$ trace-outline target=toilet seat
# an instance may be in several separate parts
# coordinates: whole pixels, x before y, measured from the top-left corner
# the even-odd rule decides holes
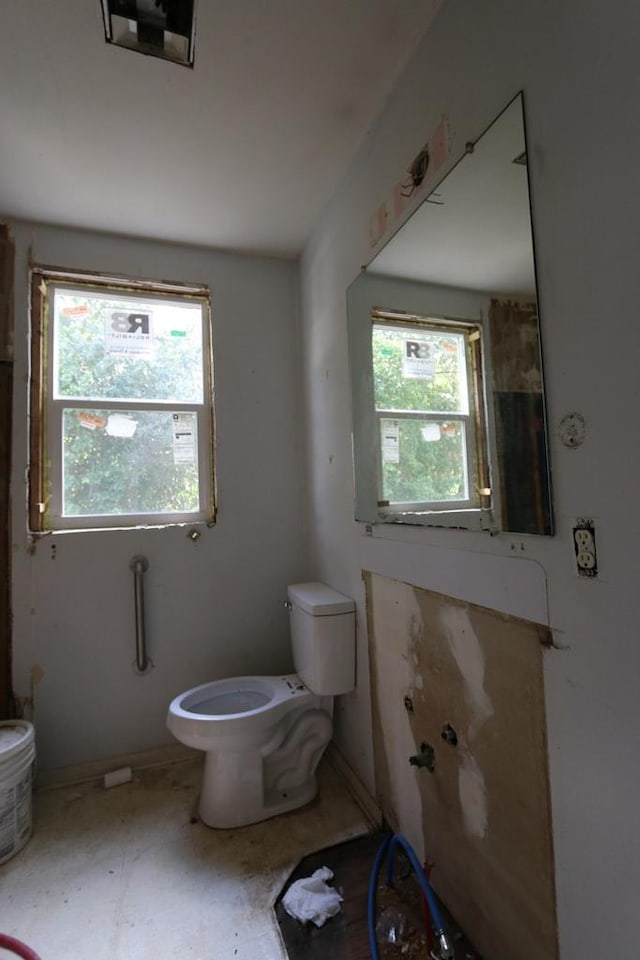
[[[263,741],[265,728],[277,723],[284,714],[296,708],[301,708],[318,699],[302,682],[296,674],[285,676],[268,677],[260,676],[247,676],[215,681],[193,688],[175,698],[170,705],[167,720],[168,727],[184,744],[198,749],[209,750],[212,738],[236,741],[235,748],[251,747],[256,739]]]

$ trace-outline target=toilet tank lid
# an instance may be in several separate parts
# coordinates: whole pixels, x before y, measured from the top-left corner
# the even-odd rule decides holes
[[[290,601],[312,616],[322,616],[349,613],[355,611],[355,604],[353,600],[323,583],[317,582],[306,582],[288,586],[288,597]]]

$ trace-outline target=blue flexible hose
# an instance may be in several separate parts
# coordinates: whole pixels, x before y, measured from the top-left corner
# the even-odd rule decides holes
[[[378,877],[392,837],[389,833],[383,840],[377,852],[373,865],[370,876],[368,892],[368,928],[369,942],[372,960],[379,960],[379,954],[375,927],[376,923],[376,894]]]
[[[405,837],[400,834],[395,834],[390,841],[388,854],[386,882],[388,886],[393,886],[393,873],[395,852],[398,845],[402,846],[409,859],[422,891],[427,900],[436,935],[440,935],[444,929],[443,920],[437,902],[429,884],[426,879],[421,865],[414,850]]]
[[[379,960],[379,953],[376,934],[376,896],[378,877],[386,855],[387,857],[386,884],[393,887],[393,875],[395,852],[398,845],[403,848],[408,857],[421,889],[427,900],[436,935],[442,937],[444,933],[444,927],[442,917],[435,897],[424,875],[423,870],[414,850],[404,836],[397,834],[385,836],[377,852],[371,871],[368,892],[368,933],[372,960]]]

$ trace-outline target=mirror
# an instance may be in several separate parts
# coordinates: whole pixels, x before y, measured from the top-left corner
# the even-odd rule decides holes
[[[493,529],[526,534],[553,534],[551,495],[533,243],[530,209],[523,102],[521,93],[499,115],[350,286],[348,293],[349,342],[353,408],[356,519],[368,522],[397,522]],[[455,331],[468,332],[466,379],[476,391],[476,402],[458,410],[439,399],[432,410],[427,400],[414,401],[419,388],[426,397],[445,369],[446,356],[440,362],[436,335],[449,352]],[[475,439],[459,443],[459,461],[468,465],[468,477],[452,484],[444,477],[438,494],[425,502],[394,504],[390,496],[403,470],[433,469],[452,460],[452,437],[465,431]],[[397,390],[380,387],[375,342],[393,327],[382,350],[392,357],[391,335],[400,343],[396,372]],[[406,361],[410,351],[430,358],[412,366]]]

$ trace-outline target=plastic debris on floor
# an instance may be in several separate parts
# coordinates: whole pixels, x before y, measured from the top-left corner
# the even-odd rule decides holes
[[[283,907],[290,916],[302,922],[313,922],[317,927],[321,927],[329,918],[334,916],[340,911],[343,898],[334,888],[329,886],[325,881],[333,879],[334,873],[327,867],[322,867],[314,871],[310,877],[299,879],[290,886],[282,900]]]

